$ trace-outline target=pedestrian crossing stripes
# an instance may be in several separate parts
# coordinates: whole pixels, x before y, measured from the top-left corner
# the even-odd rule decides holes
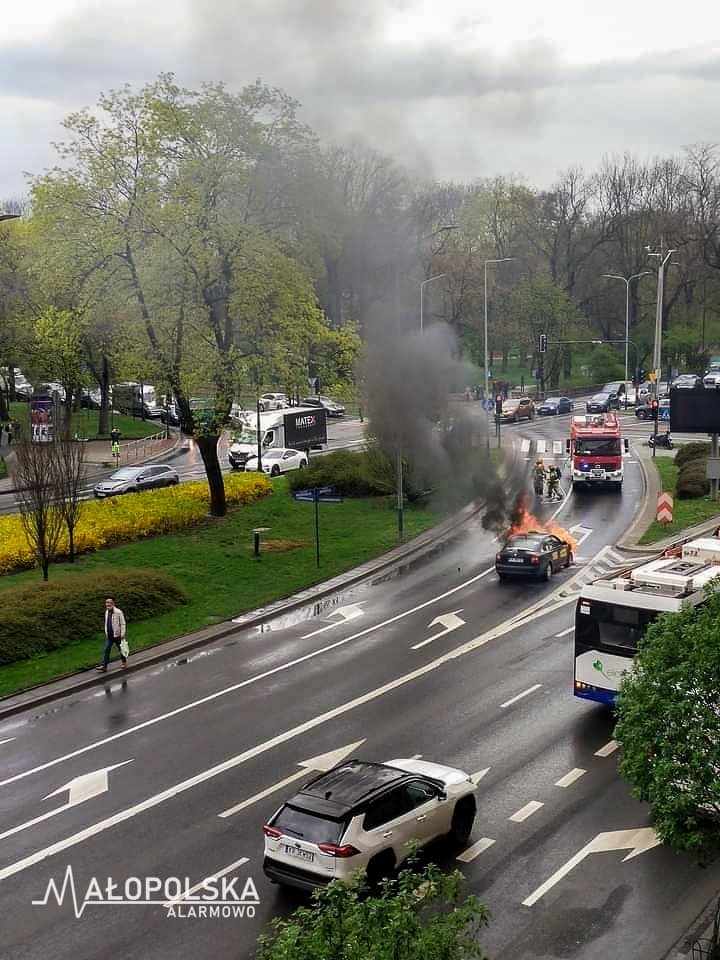
[[[515,450],[519,449],[520,453],[525,455],[562,457],[566,456],[565,446],[563,440],[549,440],[545,438],[529,439],[531,438],[522,438],[518,441],[514,442]]]

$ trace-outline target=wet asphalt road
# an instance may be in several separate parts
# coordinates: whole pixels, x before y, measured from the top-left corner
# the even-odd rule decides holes
[[[9,960],[117,958],[251,958],[256,938],[272,916],[285,914],[302,898],[279,891],[262,877],[262,824],[295,785],[274,786],[300,773],[302,762],[356,743],[352,755],[381,760],[417,754],[477,772],[486,769],[472,845],[462,861],[441,844],[433,853],[444,866],[459,866],[493,915],[482,944],[496,960],[544,960],[550,958],[661,960],[720,885],[720,873],[657,846],[624,863],[629,848],[591,852],[531,906],[522,903],[589,843],[613,846],[602,834],[647,828],[648,814],[617,777],[610,714],[572,697],[573,578],[600,568],[603,548],[616,542],[638,511],[642,495],[641,469],[631,454],[623,492],[571,497],[562,505],[542,508],[580,538],[576,568],[556,575],[551,584],[498,583],[491,567],[497,543],[474,521],[452,547],[396,576],[355,588],[323,605],[236,635],[218,646],[122,679],[112,674],[103,688],[78,694],[0,724],[0,956]],[[161,905],[88,905],[76,920],[67,886],[63,904],[40,905],[52,877],[60,888],[70,866],[79,901],[92,878],[122,884],[131,877],[188,877],[190,885],[230,867],[227,877],[253,880],[261,900],[253,918],[208,920],[170,917]],[[507,430],[552,440],[565,435],[567,417]],[[438,633],[434,619],[452,611],[463,623],[457,629],[415,650],[413,645]],[[502,630],[528,607],[538,607],[522,627]],[[245,809],[225,818],[218,814],[245,801]],[[95,778],[93,787],[86,774],[123,764]]]

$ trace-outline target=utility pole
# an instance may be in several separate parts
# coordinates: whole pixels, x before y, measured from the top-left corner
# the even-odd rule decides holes
[[[656,314],[655,335],[653,357],[653,367],[656,376],[653,389],[655,398],[659,398],[659,383],[662,377],[661,361],[662,345],[662,329],[664,294],[664,274],[665,268],[673,253],[678,251],[670,248],[663,256],[662,249],[663,245],[661,242],[661,251],[657,253],[650,251],[650,247],[646,248],[649,256],[660,258],[660,264],[658,269],[657,286]]]

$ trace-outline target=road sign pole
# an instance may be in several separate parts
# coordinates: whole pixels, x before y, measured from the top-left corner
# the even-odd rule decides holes
[[[718,433],[713,433],[711,436],[711,458],[718,458]],[[718,479],[714,477],[711,481],[711,498],[714,502],[718,500]]]
[[[314,499],[315,521],[316,551],[316,564],[319,569],[320,566],[320,550],[319,527],[319,489],[314,487]]]

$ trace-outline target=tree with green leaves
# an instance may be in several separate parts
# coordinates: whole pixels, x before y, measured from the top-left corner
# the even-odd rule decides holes
[[[273,920],[273,933],[259,939],[257,956],[259,960],[389,960],[482,960],[485,956],[478,942],[479,933],[488,923],[488,910],[473,896],[464,895],[464,879],[459,870],[447,875],[432,864],[421,870],[403,869],[396,880],[385,881],[376,895],[369,895],[361,877],[347,885],[336,881],[315,893],[311,906],[298,908],[290,918]]]
[[[618,703],[618,720],[615,735],[622,749],[619,769],[638,799],[649,802],[656,829],[660,838],[675,849],[699,853],[717,848],[720,843],[720,666],[720,595],[715,594],[701,606],[662,616],[648,628],[631,670],[623,678]]]

